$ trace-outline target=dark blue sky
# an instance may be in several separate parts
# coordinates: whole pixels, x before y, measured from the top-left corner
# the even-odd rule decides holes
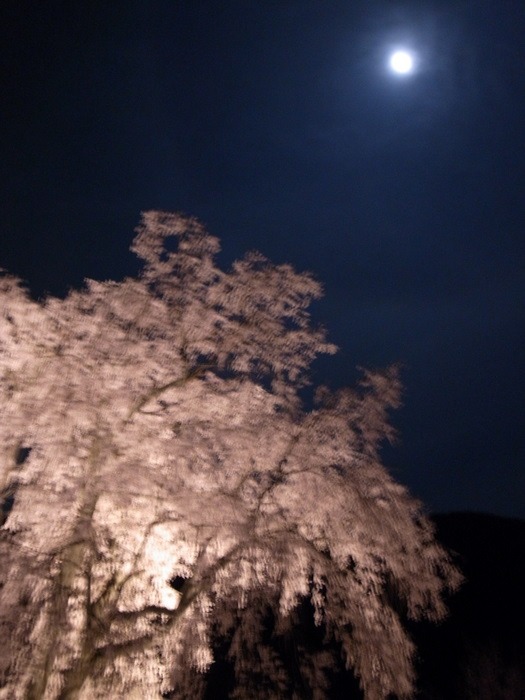
[[[79,285],[84,277],[117,278],[136,269],[128,248],[141,209],[183,210],[201,218],[222,241],[224,265],[253,247],[275,260],[313,271],[326,287],[326,298],[314,311],[342,351],[317,365],[315,379],[336,386],[355,382],[355,365],[380,366],[396,361],[404,363],[405,406],[394,418],[402,442],[384,455],[393,473],[433,510],[479,510],[525,518],[525,452],[524,448],[525,332],[525,6],[521,1],[399,2],[300,0],[124,0],[79,2],[3,0],[0,7],[1,56],[0,265],[27,279],[36,294]],[[418,55],[418,69],[412,76],[396,77],[385,68],[389,50],[403,44]]]

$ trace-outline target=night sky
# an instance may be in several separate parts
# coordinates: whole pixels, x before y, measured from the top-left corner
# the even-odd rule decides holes
[[[371,0],[76,0],[1,0],[0,265],[27,280],[34,294],[61,293],[88,277],[119,279],[138,270],[128,248],[141,210],[158,208],[195,214],[223,242],[222,265],[252,249],[311,272],[325,285],[325,299],[314,307],[315,320],[324,324],[341,353],[316,363],[314,380],[334,387],[355,383],[358,365],[372,367],[401,362],[405,405],[393,418],[401,437],[398,446],[383,453],[390,470],[434,511],[471,510],[525,518],[525,308],[525,5],[522,0],[442,2],[375,2]],[[388,67],[388,56],[397,47],[413,51],[415,71],[397,76]]]

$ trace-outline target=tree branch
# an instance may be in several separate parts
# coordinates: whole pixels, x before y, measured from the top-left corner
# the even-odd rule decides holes
[[[163,385],[152,388],[149,392],[136,402],[129,412],[124,421],[124,425],[130,421],[134,414],[138,412],[148,403],[159,396],[166,391],[172,388],[180,387],[193,379],[201,377],[212,365],[202,365],[204,366],[199,366],[184,376],[173,380]]]

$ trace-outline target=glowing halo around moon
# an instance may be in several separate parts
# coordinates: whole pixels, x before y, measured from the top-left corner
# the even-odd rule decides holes
[[[406,50],[396,50],[389,56],[389,68],[395,73],[401,75],[406,75],[412,73],[414,70],[414,57],[412,53]]]

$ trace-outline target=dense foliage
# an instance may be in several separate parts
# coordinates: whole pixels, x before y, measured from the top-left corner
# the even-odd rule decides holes
[[[215,265],[219,244],[195,220],[159,211],[144,214],[131,249],[144,261],[141,275],[118,282],[87,281],[84,289],[38,302],[31,299],[19,281],[5,274],[1,279],[0,386],[2,404],[0,484],[5,521],[0,532],[0,636],[0,698],[14,700],[117,698],[199,697],[203,674],[213,662],[212,634],[227,639],[236,679],[235,698],[300,697],[288,668],[273,644],[265,642],[265,614],[271,609],[276,630],[287,628],[300,601],[309,600],[316,624],[339,645],[345,665],[353,667],[368,700],[412,694],[412,645],[403,627],[403,617],[438,619],[444,615],[443,593],[459,580],[418,503],[390,477],[379,461],[379,443],[391,435],[386,411],[398,404],[399,388],[395,371],[365,372],[359,388],[334,393],[319,388],[316,407],[306,411],[299,398],[315,355],[335,350],[311,324],[307,308],[321,288],[310,276],[251,253],[225,273]],[[314,698],[326,697],[331,661],[327,649],[301,649],[297,662],[302,684]],[[175,252],[165,241],[175,238]]]

